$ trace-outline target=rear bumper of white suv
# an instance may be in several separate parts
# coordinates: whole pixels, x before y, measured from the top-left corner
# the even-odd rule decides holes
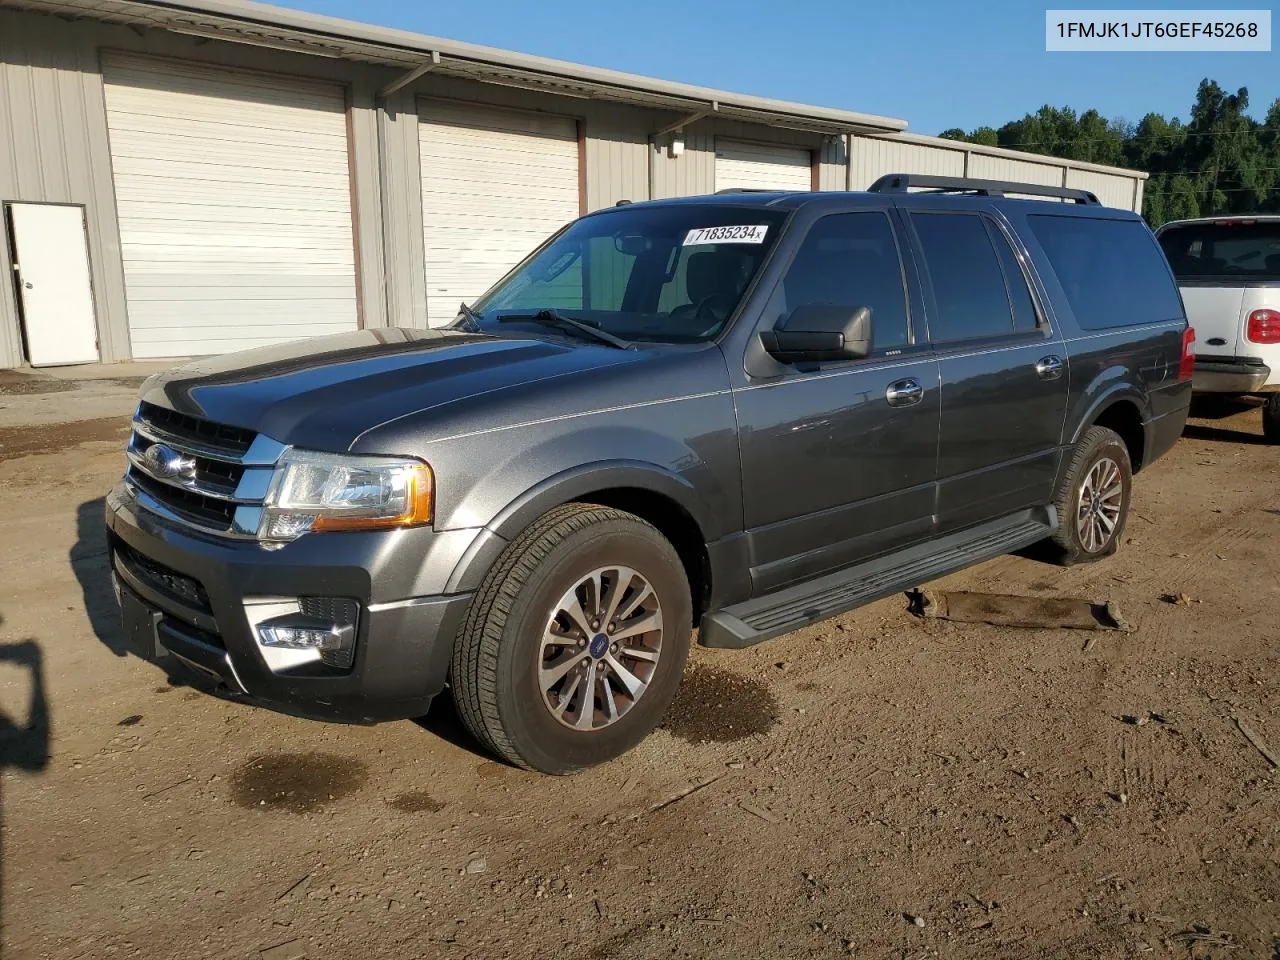
[[[1280,390],[1280,383],[1267,386],[1273,371],[1258,358],[1196,358],[1193,379],[1193,391],[1197,393],[1214,393],[1247,394]]]

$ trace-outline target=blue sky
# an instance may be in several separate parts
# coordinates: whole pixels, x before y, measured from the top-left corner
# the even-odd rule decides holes
[[[1260,119],[1280,91],[1280,57],[1275,53],[1047,53],[1044,49],[1045,5],[997,0],[979,5],[930,0],[795,0],[791,3],[712,0],[474,0],[426,3],[398,0],[285,0],[284,6],[577,62],[745,93],[906,118],[913,132],[935,134],[951,126],[999,125],[1048,103],[1138,121],[1148,110],[1185,118],[1201,78],[1209,76],[1230,90],[1249,87],[1252,113]]]

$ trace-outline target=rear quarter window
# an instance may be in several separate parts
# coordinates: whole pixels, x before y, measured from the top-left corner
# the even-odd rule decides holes
[[[1147,226],[1139,221],[1031,214],[1026,218],[1060,283],[1077,322],[1083,329],[1094,330],[1167,322],[1184,316],[1180,296],[1162,251]]]

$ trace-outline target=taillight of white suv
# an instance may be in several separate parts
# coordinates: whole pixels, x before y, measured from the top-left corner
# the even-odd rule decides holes
[[[1264,308],[1252,311],[1248,317],[1246,329],[1246,338],[1251,342],[1261,344],[1273,344],[1280,343],[1280,311]]]
[[[1191,380],[1193,376],[1195,363],[1195,351],[1194,346],[1196,334],[1194,328],[1189,325],[1184,330],[1178,376],[1179,381]]]

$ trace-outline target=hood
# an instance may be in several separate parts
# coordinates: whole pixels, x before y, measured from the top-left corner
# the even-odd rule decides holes
[[[585,371],[638,362],[645,354],[589,344],[561,343],[537,338],[505,337],[459,331],[387,328],[316,338],[194,361],[152,377],[142,386],[141,400],[220,423],[252,429],[287,444],[322,450],[345,451],[359,434],[395,418],[511,387]]]

